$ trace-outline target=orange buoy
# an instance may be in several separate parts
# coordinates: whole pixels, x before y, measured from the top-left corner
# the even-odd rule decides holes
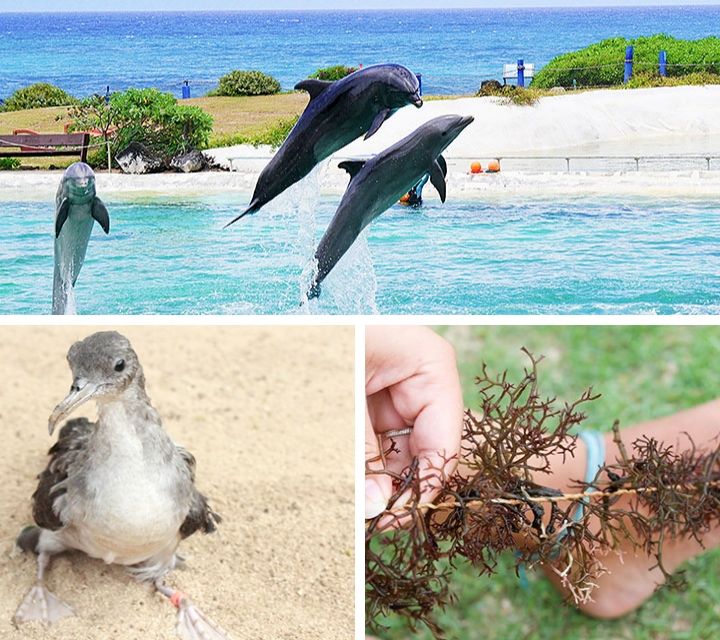
[[[488,173],[493,173],[500,172],[500,165],[499,161],[495,160],[489,162],[487,170]]]
[[[470,173],[474,174],[478,174],[482,172],[482,166],[480,162],[473,162],[470,167]]]

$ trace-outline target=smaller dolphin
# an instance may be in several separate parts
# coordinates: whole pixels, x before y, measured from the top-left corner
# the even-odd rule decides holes
[[[52,310],[52,314],[63,314],[68,311],[69,299],[85,258],[87,247],[94,221],[98,222],[105,233],[109,233],[109,214],[103,202],[96,196],[95,175],[90,166],[82,162],[76,162],[66,169],[56,195],[54,258],[54,276]]]
[[[419,108],[423,103],[420,97],[417,77],[406,67],[396,64],[379,64],[366,67],[334,82],[309,79],[299,82],[294,89],[307,91],[310,95],[310,101],[285,141],[259,176],[251,202],[247,209],[225,226],[229,226],[246,215],[254,213],[293,184],[309,174],[315,165],[364,134],[366,139],[373,135],[387,119],[402,107],[412,103]]]
[[[307,295],[309,300],[320,295],[320,284],[353,243],[362,230],[372,221],[393,205],[429,172],[431,184],[437,189],[443,203],[446,197],[445,161],[441,154],[474,119],[472,116],[446,115],[429,120],[403,139],[367,161],[357,160],[340,162],[339,167],[348,171],[351,177],[350,182],[338,208],[315,253],[318,266],[318,272]]]

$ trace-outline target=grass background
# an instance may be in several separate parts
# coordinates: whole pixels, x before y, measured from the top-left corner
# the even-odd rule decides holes
[[[478,407],[473,380],[484,361],[492,374],[507,369],[516,380],[528,360],[519,350],[523,346],[545,358],[539,369],[539,386],[544,395],[555,395],[561,400],[574,400],[590,385],[603,396],[586,407],[586,427],[607,431],[618,418],[622,427],[714,399],[720,391],[717,378],[720,371],[720,327],[582,327],[440,327],[436,329],[456,347],[467,407]],[[529,588],[522,588],[515,575],[513,559],[505,556],[495,576],[477,577],[469,565],[458,565],[450,585],[458,603],[436,615],[448,638],[460,640],[579,639],[703,639],[720,637],[720,550],[714,550],[694,559],[683,566],[690,586],[684,591],[660,590],[637,611],[615,622],[590,619],[564,604],[540,572],[529,572]],[[391,628],[380,636],[386,640],[427,639],[433,637],[424,630],[410,631],[399,618],[389,618],[384,621]]]
[[[269,96],[235,97],[204,97],[182,100],[182,104],[198,106],[214,117],[213,137],[242,136],[254,136],[260,134],[280,121],[295,117],[302,112],[309,100],[305,92],[292,92]],[[7,112],[0,112],[0,135],[9,134],[16,129],[28,129],[43,133],[62,133],[64,125],[69,122],[67,107],[49,107],[36,109]],[[22,167],[27,168],[66,167],[79,159],[77,157],[62,157],[46,158],[22,158]]]

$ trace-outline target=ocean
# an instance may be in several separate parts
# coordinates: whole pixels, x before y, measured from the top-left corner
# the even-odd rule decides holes
[[[54,13],[38,14],[0,13],[0,100],[16,89],[40,81],[50,82],[77,96],[135,87],[154,87],[180,95],[182,82],[188,79],[193,97],[205,94],[215,86],[220,75],[234,69],[258,69],[277,77],[285,90],[318,68],[334,64],[363,65],[389,61],[402,63],[421,75],[426,94],[473,93],[483,79],[501,77],[502,65],[520,58],[540,68],[556,55],[608,37],[633,37],[663,32],[677,37],[694,39],[717,34],[720,6],[692,7],[503,9],[329,12],[321,11],[167,13]]]

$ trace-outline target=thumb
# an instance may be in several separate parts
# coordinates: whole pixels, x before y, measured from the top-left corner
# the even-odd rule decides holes
[[[376,517],[386,510],[388,502],[392,494],[392,485],[391,478],[385,474],[373,474],[372,471],[382,471],[384,468],[380,453],[380,447],[377,435],[374,430],[366,407],[365,451],[366,469],[365,492],[365,518],[370,519]]]

